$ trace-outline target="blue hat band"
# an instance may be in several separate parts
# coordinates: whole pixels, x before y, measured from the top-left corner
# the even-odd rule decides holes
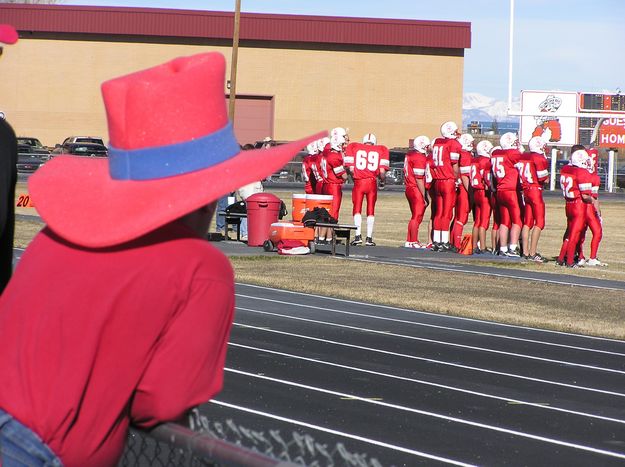
[[[111,146],[109,150],[109,170],[111,178],[118,180],[128,180],[141,181],[158,179],[180,175],[212,167],[231,158],[240,152],[240,147],[235,137],[232,124],[230,121],[225,127],[206,136],[189,141],[165,146],[128,150],[119,149]]]

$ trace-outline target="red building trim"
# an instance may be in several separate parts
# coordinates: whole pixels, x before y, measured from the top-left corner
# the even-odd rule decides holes
[[[233,34],[233,13],[223,12],[115,7],[12,4],[0,4],[0,22],[12,24],[23,35],[29,32],[36,33],[94,34],[98,35],[222,39],[231,39]],[[294,43],[319,43],[349,45],[392,46],[449,49],[463,49],[471,47],[471,23],[465,22],[429,21],[267,14],[241,13],[240,40]]]

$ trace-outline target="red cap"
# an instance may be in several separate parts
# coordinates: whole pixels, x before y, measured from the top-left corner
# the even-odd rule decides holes
[[[10,25],[6,24],[0,24],[0,42],[7,44],[13,44],[17,42],[18,38],[18,34],[14,27]]]

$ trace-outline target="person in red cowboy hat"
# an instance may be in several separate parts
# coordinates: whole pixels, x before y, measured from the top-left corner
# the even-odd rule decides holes
[[[108,121],[110,144],[108,161],[58,155],[29,179],[29,191],[46,226],[31,242],[16,269],[14,277],[0,299],[0,408],[18,439],[15,456],[35,456],[22,450],[23,443],[39,446],[38,461],[53,465],[84,466],[115,465],[123,449],[129,424],[144,428],[181,417],[191,408],[209,400],[222,388],[226,344],[233,317],[234,299],[233,271],[225,256],[204,240],[219,196],[259,179],[285,165],[299,150],[324,133],[269,149],[241,151],[228,119],[224,97],[225,58],[219,53],[205,53],[182,58],[103,83],[102,90]]]
[[[11,278],[13,266],[12,264],[13,256],[15,187],[17,179],[16,165],[17,161],[17,141],[15,133],[3,114],[0,114],[0,121],[0,295]],[[18,39],[18,34],[13,26],[5,24],[0,24],[0,56],[3,50],[2,44],[15,44]]]

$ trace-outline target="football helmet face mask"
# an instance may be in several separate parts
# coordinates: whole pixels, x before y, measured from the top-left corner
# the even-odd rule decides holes
[[[535,136],[530,139],[528,145],[530,151],[535,153],[544,154],[545,152],[546,143],[543,139],[543,138],[539,136]]]
[[[512,132],[507,132],[502,135],[500,139],[500,144],[503,150],[511,149],[519,149],[520,144],[518,138],[517,134]]]
[[[478,143],[476,148],[477,154],[478,156],[489,157],[493,149],[493,145],[490,141],[486,140],[483,140]]]
[[[455,122],[451,121],[447,121],[441,125],[440,131],[442,136],[446,138],[454,139],[458,137],[460,134],[458,131],[458,127]]]
[[[472,151],[474,147],[474,137],[470,134],[466,133],[461,135],[458,139],[464,151]]]
[[[365,144],[377,145],[377,139],[375,135],[371,133],[369,133],[364,136],[362,142]]]
[[[588,154],[585,150],[579,149],[574,152],[571,156],[571,165],[581,168],[588,169],[589,165],[590,156]]]
[[[426,136],[422,135],[416,137],[413,142],[413,148],[417,151],[426,155],[428,151],[430,146],[430,139]]]

